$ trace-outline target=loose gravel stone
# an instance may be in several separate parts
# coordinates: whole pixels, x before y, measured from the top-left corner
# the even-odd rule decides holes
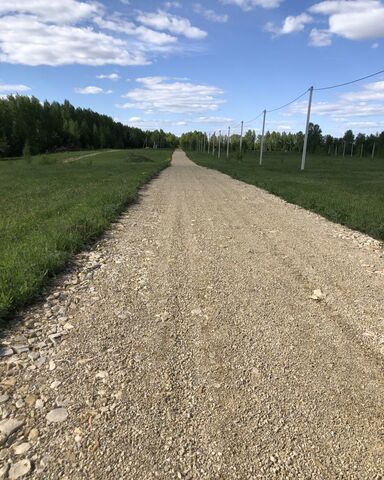
[[[58,408],[53,410],[52,410],[47,414],[46,418],[49,423],[57,423],[65,421],[68,417],[68,413],[66,409],[64,408]]]
[[[20,420],[14,419],[6,419],[1,421],[0,422],[0,446],[6,442],[9,437],[23,426],[24,422]]]
[[[14,450],[15,455],[22,455],[29,451],[31,447],[30,443],[28,442],[24,442],[20,444],[15,446],[14,446],[13,450]]]
[[[9,480],[16,480],[24,477],[30,473],[32,467],[31,464],[30,460],[26,459],[24,459],[12,465],[11,466],[9,472]]]

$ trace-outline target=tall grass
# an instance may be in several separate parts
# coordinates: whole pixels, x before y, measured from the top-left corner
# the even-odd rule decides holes
[[[140,187],[170,163],[171,151],[124,151],[108,152],[67,163],[63,159],[80,157],[88,152],[65,153],[33,157],[26,162],[24,158],[0,161],[0,319],[37,294],[48,277],[61,269],[73,253],[79,251],[99,236],[125,207],[134,200]]]

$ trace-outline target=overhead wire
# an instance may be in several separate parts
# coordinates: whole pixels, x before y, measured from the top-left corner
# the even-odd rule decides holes
[[[337,88],[348,85],[353,84],[366,79],[371,78],[380,74],[384,73],[384,69],[379,71],[360,78],[350,81],[339,84],[334,85],[325,87],[318,88],[314,88],[315,91],[319,91],[332,89]]]
[[[321,91],[333,89],[338,88],[356,83],[376,76],[384,73],[384,69],[373,73],[350,81],[338,84],[322,87],[317,88],[311,87],[315,91]],[[291,105],[299,100],[303,97],[309,92],[310,88],[291,101],[285,104],[273,109],[269,110],[265,110],[266,113],[272,113],[283,109]],[[243,126],[253,122],[259,118],[264,114],[264,109],[258,116],[250,120],[243,122]],[[230,126],[232,131],[241,126],[242,122],[238,122],[235,126]],[[214,134],[217,132],[215,130]]]
[[[294,103],[303,97],[308,93],[309,89],[306,90],[306,91],[297,97],[293,100],[281,106],[271,110],[266,110],[267,113],[270,113],[283,109],[288,106]]]

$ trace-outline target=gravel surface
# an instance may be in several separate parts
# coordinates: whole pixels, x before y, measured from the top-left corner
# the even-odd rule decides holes
[[[381,479],[384,472],[384,374],[383,249],[379,242],[289,204],[261,190],[191,163],[181,151],[175,153],[173,165],[142,191],[141,200],[118,221],[92,251],[76,256],[72,270],[58,279],[43,302],[24,311],[15,328],[3,335],[0,345],[0,480],[23,478],[62,479],[224,479]]]

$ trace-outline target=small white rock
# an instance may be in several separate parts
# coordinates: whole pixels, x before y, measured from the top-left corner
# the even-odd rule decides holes
[[[313,294],[309,297],[314,300],[319,301],[323,300],[325,298],[325,294],[319,289],[317,289],[313,291]]]
[[[29,433],[28,436],[28,440],[32,442],[33,442],[37,440],[39,436],[39,432],[37,428],[32,428]]]
[[[50,388],[52,389],[56,389],[60,386],[62,382],[57,380],[55,381],[54,381],[50,384]]]
[[[21,455],[27,452],[31,447],[30,443],[28,442],[24,442],[20,444],[13,447],[13,448],[15,455]]]
[[[35,403],[35,409],[42,409],[44,406],[44,401],[41,399],[37,399]]]
[[[49,363],[49,370],[51,371],[55,370],[56,366],[55,362],[52,360],[50,360]]]
[[[23,422],[15,419],[8,419],[0,421],[0,445],[1,445],[6,442],[6,441],[10,435],[11,435],[19,429],[23,424]]]
[[[68,413],[66,409],[64,408],[57,408],[53,410],[52,410],[47,414],[46,418],[49,423],[57,423],[65,421],[68,417]]]
[[[28,459],[24,459],[12,465],[11,466],[9,472],[9,480],[16,480],[28,474],[31,470],[31,463]]]

